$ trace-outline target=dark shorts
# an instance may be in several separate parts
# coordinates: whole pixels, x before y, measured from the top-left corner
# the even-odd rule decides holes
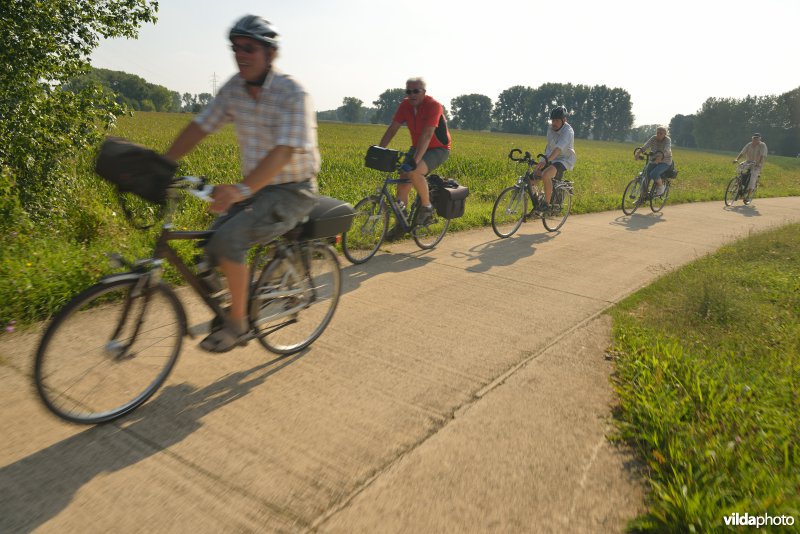
[[[216,265],[221,257],[237,263],[245,264],[248,250],[258,243],[265,243],[287,232],[303,221],[316,204],[317,200],[312,182],[271,185],[261,189],[250,199],[232,206],[225,214],[219,216],[212,224],[210,229],[216,231],[206,246],[206,252]]]
[[[552,166],[556,168],[557,172],[553,179],[561,180],[563,177],[564,172],[566,172],[566,167],[560,162],[553,162],[555,163],[551,163],[547,166]]]
[[[440,166],[449,158],[450,152],[448,149],[441,147],[436,148],[429,148],[425,153],[422,158],[428,168],[428,172],[431,172]],[[407,163],[413,166],[414,162],[415,148],[411,147],[406,155],[403,163]]]

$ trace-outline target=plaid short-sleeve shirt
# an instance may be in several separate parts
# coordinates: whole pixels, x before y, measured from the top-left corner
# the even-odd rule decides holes
[[[206,109],[193,120],[207,133],[214,132],[233,121],[240,149],[240,160],[242,172],[245,177],[277,146],[288,146],[294,149],[292,158],[271,183],[276,184],[314,181],[320,167],[320,158],[317,141],[317,124],[310,98],[303,87],[294,79],[272,68],[265,80],[258,98],[254,99],[247,93],[245,80],[238,74],[232,77],[221,89]]]

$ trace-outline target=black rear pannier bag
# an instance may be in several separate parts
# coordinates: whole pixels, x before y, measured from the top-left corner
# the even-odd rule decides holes
[[[115,186],[119,193],[132,193],[155,204],[164,205],[166,201],[166,191],[172,180],[178,165],[150,149],[118,137],[108,137],[102,144],[95,165],[95,170],[98,175]]]
[[[317,204],[309,215],[309,219],[303,226],[301,238],[306,239],[318,239],[332,237],[345,232],[349,229],[355,214],[353,207],[349,203],[327,196],[319,196]]]
[[[673,179],[677,177],[678,173],[677,168],[676,170],[675,166],[673,161],[668,168],[662,175],[663,178],[669,179]]]
[[[365,157],[365,166],[369,168],[385,172],[393,172],[398,169],[399,159],[399,151],[380,147],[381,146],[370,146]]]
[[[453,179],[443,180],[438,175],[432,174],[428,178],[431,194],[432,202],[439,216],[448,219],[452,219],[462,217],[465,211],[466,200],[469,195],[469,188],[457,184]]]

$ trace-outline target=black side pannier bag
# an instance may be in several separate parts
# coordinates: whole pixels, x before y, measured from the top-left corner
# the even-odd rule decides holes
[[[334,236],[348,231],[350,227],[355,214],[353,207],[349,203],[327,196],[319,196],[317,204],[310,213],[308,221],[303,226],[303,230],[301,236],[302,239],[320,239]]]
[[[663,178],[672,179],[676,178],[678,174],[678,171],[676,170],[674,162],[672,162],[668,168],[662,175]]]
[[[428,177],[431,194],[433,204],[439,216],[448,219],[452,219],[462,217],[465,211],[466,200],[469,195],[469,189],[458,184],[453,179],[443,180],[437,175],[433,174]]]
[[[115,186],[119,193],[132,193],[155,204],[164,205],[166,201],[166,191],[172,180],[178,165],[150,149],[118,137],[108,137],[101,146],[95,165],[95,170],[98,175]]]
[[[398,169],[399,159],[399,151],[380,147],[381,146],[370,146],[365,157],[365,166],[369,168],[385,172],[393,172]]]

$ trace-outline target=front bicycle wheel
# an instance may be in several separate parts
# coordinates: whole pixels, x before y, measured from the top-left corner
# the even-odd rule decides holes
[[[663,193],[659,195],[654,194],[657,188],[654,181],[651,188],[650,203],[651,210],[654,212],[660,212],[664,207],[669,196],[670,190],[671,185],[669,180],[664,180],[664,184],[665,188]]]
[[[729,183],[726,189],[724,200],[726,206],[732,206],[739,197],[739,182],[738,177],[733,177]]]
[[[342,234],[342,250],[347,259],[354,264],[358,264],[366,262],[377,252],[386,235],[389,218],[389,210],[382,204],[380,196],[371,196],[363,199],[355,205],[355,216],[349,230]]]
[[[510,186],[503,190],[499,195],[494,204],[491,217],[491,221],[493,230],[496,235],[501,238],[506,238],[511,236],[518,230],[522,223],[526,210],[527,201],[524,189],[517,186]]]
[[[641,202],[641,181],[638,177],[630,181],[624,192],[622,199],[622,209],[625,215],[632,215],[638,208]]]
[[[160,284],[147,288],[143,277],[129,277],[120,280],[99,283],[77,296],[56,315],[45,332],[36,353],[34,369],[34,380],[38,394],[48,409],[56,415],[70,422],[88,424],[104,423],[127,414],[148,400],[166,380],[177,359],[185,332],[185,316],[179,300],[168,287]]]
[[[434,209],[429,223],[424,225],[414,225],[411,230],[411,234],[415,242],[421,249],[425,250],[434,248],[443,238],[449,226],[450,220],[442,217]]]
[[[338,303],[341,292],[341,274],[339,261],[332,247],[320,242],[305,242],[293,250],[304,257],[290,260],[284,256],[277,257],[265,267],[254,290],[250,303],[250,320],[259,341],[266,349],[279,354],[293,354],[306,348],[321,335],[331,320]]]
[[[571,207],[571,201],[572,195],[566,190],[562,188],[556,188],[553,192],[551,202],[543,217],[543,224],[546,230],[553,232],[559,230],[566,221],[569,215]]]
[[[745,192],[744,198],[743,199],[743,203],[746,205],[750,205],[752,202],[755,196],[756,191],[758,186],[756,184],[756,187],[750,192]]]

